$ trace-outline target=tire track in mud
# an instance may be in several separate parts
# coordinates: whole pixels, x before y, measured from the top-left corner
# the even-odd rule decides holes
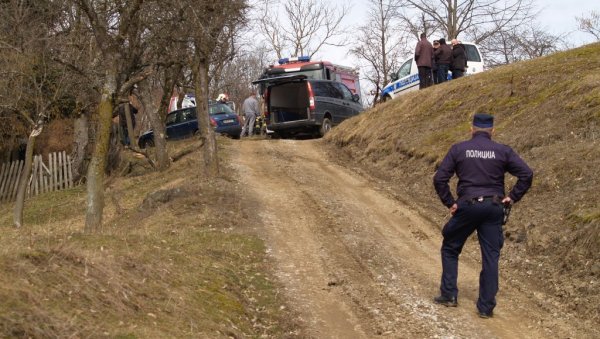
[[[478,292],[479,263],[475,258],[461,257],[459,284],[461,291],[459,308],[446,308],[433,304],[432,299],[437,292],[440,273],[439,247],[441,237],[437,228],[406,206],[375,188],[375,184],[351,171],[328,162],[317,141],[273,140],[243,140],[234,151],[233,166],[239,172],[246,190],[259,201],[260,226],[278,268],[278,277],[286,287],[287,297],[300,315],[310,335],[317,338],[362,338],[380,335],[398,338],[467,337],[516,338],[567,337],[574,332],[566,324],[550,332],[535,320],[547,316],[539,313],[532,317],[535,306],[509,288],[501,290],[495,318],[484,320],[477,318],[474,305]],[[522,304],[518,307],[508,304],[507,299]]]

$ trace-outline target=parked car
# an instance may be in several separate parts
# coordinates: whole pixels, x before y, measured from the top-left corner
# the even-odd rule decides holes
[[[169,113],[166,118],[166,136],[167,140],[175,140],[190,137],[197,133],[198,129],[198,124],[196,111],[196,107],[187,107]],[[226,103],[210,103],[209,110],[210,122],[216,133],[227,135],[236,139],[240,137],[241,131],[241,124],[238,116]],[[149,130],[139,137],[138,144],[140,148],[150,147],[154,146],[154,139],[153,130]]]
[[[383,101],[396,98],[398,96],[413,90],[417,90],[419,87],[419,78],[417,65],[412,57],[403,61],[397,72],[393,72],[390,76],[392,82],[386,85],[381,92],[381,97]],[[484,70],[485,64],[477,45],[470,43],[461,43],[464,45],[467,56],[467,67],[465,75],[469,75],[481,72]],[[451,79],[451,72],[449,72],[449,79]]]
[[[265,114],[268,129],[275,136],[285,137],[304,132],[316,134],[323,136],[334,126],[346,119],[360,113],[363,109],[358,94],[353,94],[345,84],[336,81],[308,79],[305,75],[290,75],[266,79],[269,84],[263,95],[265,102]],[[258,83],[265,80],[259,80],[253,83]]]

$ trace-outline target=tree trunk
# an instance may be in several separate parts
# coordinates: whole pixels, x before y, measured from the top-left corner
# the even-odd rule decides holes
[[[72,160],[73,180],[76,181],[80,179],[85,171],[87,166],[86,159],[88,159],[89,154],[88,150],[89,138],[89,121],[87,113],[83,113],[74,121],[74,143]]]
[[[155,148],[156,158],[156,168],[160,171],[166,170],[170,165],[170,161],[166,143],[165,126],[164,118],[160,111],[160,102],[157,103],[155,89],[161,89],[161,86],[154,85],[158,82],[153,75],[140,83],[139,88],[142,95],[139,102],[142,104],[154,133],[153,139]]]
[[[165,133],[166,129],[164,121],[160,115],[156,106],[152,105],[150,108],[146,106],[145,108],[148,109],[148,115],[152,128],[154,132],[154,141],[157,165],[156,167],[159,171],[163,171],[170,167],[170,161],[167,148],[166,137]]]
[[[22,225],[24,204],[27,186],[30,178],[32,165],[33,153],[35,142],[36,137],[41,133],[43,126],[38,126],[31,132],[27,142],[25,158],[25,164],[20,176],[18,185],[17,192],[16,200],[14,210],[14,223],[15,227],[20,228]]]
[[[129,146],[132,148],[137,148],[136,139],[137,139],[134,135],[134,131],[131,112],[130,106],[129,102],[126,102],[124,107],[126,120],[127,129],[127,133],[129,141]]]
[[[210,125],[210,120],[208,110],[208,66],[205,60],[202,60],[197,63],[197,71],[195,75],[195,84],[196,96],[197,114],[200,137],[204,140],[203,146],[204,174],[208,177],[215,177],[219,172],[219,165],[218,161],[216,140],[214,131]]]
[[[107,72],[106,79],[102,90],[102,94],[98,110],[98,125],[94,150],[88,170],[87,177],[87,207],[85,227],[85,232],[96,232],[101,230],[103,210],[104,206],[104,188],[103,184],[104,180],[110,137],[110,132],[112,120],[113,104],[112,99],[116,91],[116,67],[112,66]]]

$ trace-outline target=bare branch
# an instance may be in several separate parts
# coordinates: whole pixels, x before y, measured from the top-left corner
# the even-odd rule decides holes
[[[580,31],[590,34],[598,41],[600,41],[600,12],[592,11],[586,16],[576,17],[579,27],[578,27]]]
[[[262,10],[258,19],[261,33],[273,49],[279,58],[285,55],[314,55],[324,46],[341,46],[345,44],[346,29],[341,24],[349,12],[349,7],[345,4],[340,7],[335,7],[330,3],[313,0],[288,0],[281,9],[279,0],[261,0]]]

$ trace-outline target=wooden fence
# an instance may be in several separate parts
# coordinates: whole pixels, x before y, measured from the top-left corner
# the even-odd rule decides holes
[[[26,193],[28,197],[44,193],[73,187],[73,180],[70,156],[63,152],[49,154],[48,159],[48,166],[44,163],[41,155],[34,156],[32,167],[31,175],[29,179]],[[14,201],[17,194],[17,187],[24,165],[24,160],[20,160],[9,163],[5,163],[0,166],[0,203]]]

